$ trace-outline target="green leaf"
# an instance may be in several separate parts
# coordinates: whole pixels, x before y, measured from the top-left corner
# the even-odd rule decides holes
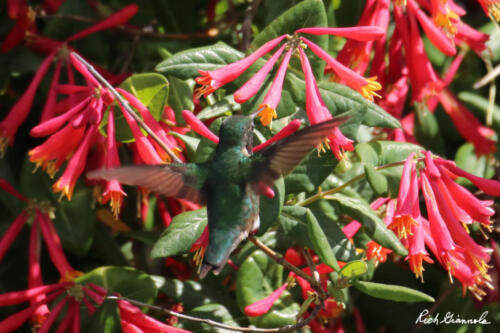
[[[87,324],[84,331],[98,333],[119,332],[122,330],[119,311],[116,300],[105,299],[103,303],[99,305]]]
[[[407,255],[407,251],[394,233],[387,228],[385,224],[370,207],[368,204],[360,199],[349,197],[339,193],[337,193],[330,196],[331,200],[337,203],[341,212],[358,221],[362,224],[365,232],[375,241],[384,247],[394,250],[398,255],[405,256]]]
[[[81,190],[77,189],[73,195],[71,201],[62,201],[58,206],[55,215],[54,225],[61,240],[63,247],[72,253],[79,256],[84,256],[88,251],[92,244],[97,221],[92,206],[94,200],[90,189],[86,188]]]
[[[202,110],[196,115],[200,120],[204,120],[218,117],[224,115],[228,115],[232,113],[237,112],[241,110],[240,104],[236,103],[234,100],[233,95],[228,95],[221,100],[213,104],[206,107]]]
[[[340,271],[340,275],[342,276],[350,279],[364,275],[367,272],[368,268],[366,262],[362,260],[353,260],[355,261],[348,262]]]
[[[145,273],[130,267],[104,266],[95,269],[76,279],[76,282],[80,284],[93,283],[102,286],[110,292],[116,292],[125,297],[147,303],[151,303],[156,299],[157,289],[153,281],[149,275]]]
[[[458,167],[479,177],[486,178],[491,178],[495,173],[494,167],[488,162],[489,158],[483,155],[478,157],[475,152],[474,145],[471,143],[464,143],[457,151],[455,157],[455,161]],[[459,178],[458,182],[465,185],[471,185],[471,182],[464,178]]]
[[[120,87],[136,96],[148,109],[152,115],[156,120],[160,120],[169,95],[169,83],[163,75],[156,73],[145,73],[141,74],[135,74],[130,77],[121,83]],[[123,142],[133,142],[134,140],[132,133],[122,113],[115,111],[115,120],[116,140]],[[107,117],[103,117],[103,120],[99,126],[101,133],[106,134]]]
[[[227,307],[221,304],[215,304],[205,304],[189,311],[188,314],[199,318],[209,319],[229,325],[239,327],[238,323],[234,320],[232,315],[229,311]],[[183,324],[183,329],[194,332],[205,332],[209,333],[218,332],[228,332],[228,330],[221,329],[205,323],[197,323],[188,321]]]
[[[285,182],[287,193],[296,193],[305,192],[307,193],[315,191],[323,182],[338,164],[338,161],[330,150],[323,153],[319,154],[314,149],[301,163],[300,165],[296,167],[292,173],[285,178]]]
[[[194,107],[193,98],[193,87],[185,81],[172,76],[168,76],[170,84],[170,93],[168,97],[168,104],[174,111],[176,116],[176,120],[177,124],[183,125],[185,122],[181,114],[182,110],[188,110],[193,111]]]
[[[444,139],[443,141],[442,131],[440,130],[438,122],[434,113],[430,112],[428,108],[425,104],[415,103],[415,108],[414,131],[414,135],[418,142],[435,152],[439,152],[443,151]]]
[[[48,175],[41,170],[35,170],[36,165],[29,161],[29,157],[27,156],[24,161],[21,168],[20,179],[20,186],[19,191],[30,199],[34,199],[44,201],[57,202],[58,196],[51,191],[52,185],[52,181]]]
[[[359,290],[364,293],[370,296],[382,299],[400,302],[435,302],[434,298],[422,292],[407,287],[389,284],[385,284],[363,281],[356,281],[353,285]]]
[[[361,117],[360,122],[365,125],[372,127],[397,128],[400,127],[399,121],[374,103],[370,102],[357,92],[350,88],[341,84],[330,82],[320,82],[318,86],[321,95],[328,109],[334,116],[352,110],[358,112],[363,110],[363,106],[366,107],[366,114],[361,113],[352,115],[351,117]],[[284,88],[290,92],[295,102],[299,105],[305,105],[306,96],[305,95],[305,84],[304,80],[293,73],[288,72],[287,75]]]
[[[163,258],[188,252],[192,245],[201,235],[207,224],[207,215],[206,208],[202,208],[194,211],[189,211],[178,215],[173,218],[170,225],[162,234],[152,249],[151,256],[154,258]]]
[[[278,218],[278,222],[283,232],[297,243],[308,248],[315,249],[313,242],[309,234],[307,215],[310,210],[307,208],[299,206],[287,206],[285,205],[282,210],[281,214]],[[318,214],[316,210],[316,218],[320,226],[327,238],[329,246],[331,249],[335,257],[345,261],[352,260],[355,254],[354,249],[346,237],[336,223],[320,214]]]
[[[188,135],[184,135],[174,131],[170,131],[172,132],[167,133],[181,140],[185,145],[186,149],[185,148],[185,153],[187,153],[188,160],[190,161],[194,159],[195,157],[196,151],[200,142],[200,139]]]
[[[389,141],[375,141],[377,142],[361,143],[356,146],[355,151],[360,160],[365,163],[369,163],[375,166],[384,166],[382,165],[403,161],[413,152],[417,153],[423,149],[422,147],[410,143]],[[388,192],[391,197],[396,197],[399,190],[399,185],[402,172],[402,165],[400,166],[394,166],[378,171],[387,179],[388,185]]]
[[[387,180],[383,174],[379,172],[374,168],[372,164],[368,163],[365,163],[364,166],[365,175],[368,182],[374,191],[378,196],[382,196],[386,193],[388,189],[388,185]]]
[[[314,250],[322,262],[329,266],[336,271],[341,270],[334,255],[327,238],[317,220],[310,210],[307,210],[306,216],[308,235],[312,242]]]
[[[237,273],[236,286],[236,297],[240,309],[243,313],[245,307],[269,296],[278,287],[272,281],[272,276],[282,271],[277,264],[261,251],[257,250],[244,261]],[[250,323],[259,327],[277,327],[294,324],[297,321],[295,317],[299,310],[299,305],[294,302],[288,291],[285,291],[280,298],[274,304],[270,311],[263,316],[255,317],[248,317]],[[280,280],[279,284],[283,283]]]
[[[211,46],[189,49],[175,54],[168,59],[158,64],[155,69],[168,75],[172,75],[184,79],[193,78],[199,76],[199,70],[214,70],[228,64],[242,59],[244,55],[240,52],[222,42],[219,42]]]
[[[279,215],[283,206],[286,194],[284,184],[283,178],[279,178],[274,184],[273,188],[275,196],[272,198],[268,198],[264,196],[260,196],[260,212],[259,210],[260,224],[258,234],[261,235],[275,222]]]
[[[282,14],[263,29],[255,38],[252,43],[252,47],[256,48],[270,40],[284,34],[293,35],[296,30],[305,27],[324,27],[328,26],[326,12],[322,0],[308,0],[299,3]],[[325,64],[324,61],[315,56],[311,51],[307,50],[306,53],[310,61],[315,77],[319,80],[323,77],[323,73]],[[328,35],[307,35],[308,38],[322,48],[328,50]],[[290,66],[301,72],[302,70],[299,62],[292,61]]]
[[[156,120],[160,120],[163,113],[166,102],[169,95],[169,82],[163,75],[156,73],[143,73],[139,74],[135,74],[128,78],[120,84],[121,88],[128,91],[134,95],[145,105]]]

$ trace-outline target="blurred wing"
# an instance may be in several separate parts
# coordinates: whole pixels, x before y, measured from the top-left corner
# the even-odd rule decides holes
[[[349,117],[337,117],[330,120],[317,124],[311,126],[299,131],[280,141],[266,148],[252,156],[252,175],[250,175],[251,181],[262,181],[272,187],[274,181],[282,175],[287,175],[299,164],[310,151],[321,143],[328,135],[332,133],[333,129],[348,120]]]
[[[193,163],[183,164],[173,164],[164,165],[146,165],[128,166],[111,169],[103,169],[92,171],[87,174],[87,178],[92,179],[116,180],[123,184],[143,187],[161,195],[183,199],[199,204],[204,205],[206,201],[206,196],[203,189],[203,185],[206,179],[206,174],[203,168]]]

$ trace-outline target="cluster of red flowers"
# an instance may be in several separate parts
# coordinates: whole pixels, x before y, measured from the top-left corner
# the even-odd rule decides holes
[[[28,286],[26,290],[9,292],[0,295],[0,306],[10,306],[29,302],[29,306],[25,309],[11,315],[0,321],[0,331],[5,332],[15,331],[28,321],[39,332],[48,332],[55,323],[58,317],[62,317],[57,327],[57,332],[80,332],[80,313],[84,308],[90,316],[95,312],[97,306],[102,304],[109,292],[102,287],[92,283],[81,284],[77,280],[83,273],[74,269],[68,261],[62,247],[60,239],[51,220],[52,208],[47,204],[30,200],[18,192],[8,183],[0,178],[0,188],[10,194],[27,203],[27,207],[20,213],[0,240],[0,262],[26,223],[28,219],[32,219],[28,249]],[[138,308],[124,300],[117,300],[123,332],[171,332],[175,333],[188,332],[168,325],[146,315]],[[41,250],[41,236],[44,239],[51,262],[60,274],[59,282],[51,284],[44,284],[40,262]],[[65,307],[67,313],[62,314]],[[50,310],[48,304],[52,304]]]

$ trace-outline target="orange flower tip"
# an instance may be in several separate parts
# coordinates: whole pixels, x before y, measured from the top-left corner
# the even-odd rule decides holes
[[[259,106],[259,111],[258,115],[262,124],[262,125],[267,126],[271,124],[272,123],[272,119],[276,119],[277,118],[277,114],[275,110],[268,105],[270,104],[263,104]]]
[[[457,34],[457,29],[456,24],[460,22],[460,17],[454,12],[450,10],[449,9],[446,13],[438,12],[434,20],[436,25],[440,27],[444,30],[448,37],[453,37]]]
[[[394,217],[392,223],[387,227],[390,229],[394,231],[400,239],[404,239],[408,238],[409,235],[413,235],[412,228],[413,225],[417,225],[417,223],[414,219],[409,216],[405,215],[400,215],[402,216],[398,216]]]
[[[201,268],[201,264],[203,260],[205,252],[205,249],[202,245],[195,250],[195,253],[193,259],[194,265],[200,268]]]
[[[380,98],[382,97],[374,91],[376,91],[383,89],[380,83],[376,81],[377,77],[375,76],[376,77],[371,77],[366,79],[368,83],[365,86],[361,87],[361,91],[360,91],[363,96],[364,97],[370,101],[373,102],[374,99],[373,96]]]
[[[56,192],[61,192],[60,196],[58,200],[61,202],[65,195],[69,201],[70,200],[71,200],[73,192],[74,186],[76,184],[70,185],[72,184],[68,184],[64,186],[61,186],[61,182],[59,179],[53,186],[53,191]]]
[[[7,149],[7,147],[10,143],[10,141],[8,137],[0,134],[0,158],[3,158]]]
[[[487,6],[490,16],[494,21],[499,22],[500,22],[500,1],[490,1],[490,2]]]
[[[203,85],[203,86],[196,88],[195,91],[196,98],[200,98],[203,96],[205,97],[209,95],[215,91],[216,89],[209,85]]]
[[[401,6],[406,6],[407,4],[407,0],[395,0],[396,5]]]
[[[84,273],[80,271],[76,270],[66,271],[65,273],[61,278],[59,282],[62,283],[68,282],[72,282],[79,277],[84,275]]]

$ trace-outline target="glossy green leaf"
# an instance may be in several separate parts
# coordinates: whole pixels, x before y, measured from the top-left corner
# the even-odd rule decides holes
[[[244,261],[237,273],[236,286],[236,297],[240,309],[243,313],[245,307],[269,296],[278,287],[272,281],[272,277],[278,269],[278,265],[261,251],[257,250]],[[270,311],[264,315],[259,317],[248,317],[250,323],[259,327],[277,327],[294,324],[297,321],[295,317],[299,310],[299,305],[293,301],[288,291],[285,291],[277,302],[276,301]]]
[[[339,193],[337,193],[330,196],[333,201],[338,204],[340,211],[352,218],[360,222],[363,226],[364,231],[375,241],[384,247],[392,249],[398,254],[402,256],[407,256],[407,251],[393,232],[387,228],[385,224],[370,207],[366,202],[356,198],[349,197]]]
[[[494,166],[490,162],[488,157],[483,155],[478,157],[475,152],[474,145],[470,143],[465,143],[456,151],[455,161],[458,167],[468,172],[480,177],[487,178],[491,178],[495,173]],[[458,180],[460,183],[470,185],[471,183],[467,180],[463,178],[459,178]]]
[[[351,279],[357,277],[358,277],[366,273],[368,269],[366,262],[362,260],[357,260],[349,262],[340,270],[340,275],[347,278]]]
[[[435,302],[434,298],[420,291],[402,286],[387,284],[377,283],[365,281],[356,281],[353,285],[359,290],[364,293],[370,296],[382,299],[401,302]]]
[[[81,284],[92,283],[102,286],[110,292],[116,292],[125,297],[147,303],[152,303],[156,297],[157,293],[157,289],[153,281],[149,275],[143,272],[130,267],[104,266],[95,269],[76,279],[76,282]]]
[[[307,0],[301,2],[289,9],[274,20],[253,39],[252,46],[255,48],[267,42],[268,41],[284,34],[293,35],[296,30],[305,27],[323,27],[328,26],[325,8],[322,0]],[[323,76],[325,63],[311,52],[307,49],[306,53],[310,61],[315,76],[319,81]],[[328,50],[328,35],[307,35],[308,38],[322,48]],[[299,62],[292,61],[291,66],[302,73],[302,70]]]
[[[306,215],[307,227],[308,231],[308,235],[312,242],[314,251],[318,256],[322,262],[334,269],[334,270],[339,272],[340,268],[334,255],[327,238],[317,220],[310,210],[307,210]]]
[[[319,154],[318,154],[317,150],[312,150],[310,154],[294,169],[292,173],[288,175],[285,179],[286,188],[288,193],[296,193],[305,192],[307,193],[315,191],[332,172],[338,164],[338,161],[330,150]]]
[[[89,321],[85,327],[85,332],[102,333],[115,332],[119,332],[122,330],[119,311],[116,300],[105,299],[103,303],[97,307],[96,311],[94,312]]]
[[[260,224],[258,233],[261,235],[275,222],[279,215],[283,206],[284,201],[285,197],[285,190],[283,178],[279,178],[274,184],[273,188],[275,196],[272,198],[268,198],[264,196],[260,196],[260,209],[259,214],[260,220]]]
[[[199,318],[210,319],[228,325],[239,327],[238,323],[234,320],[232,315],[229,311],[227,307],[221,304],[216,304],[213,303],[209,304],[205,304],[195,308],[188,312],[188,314]],[[208,324],[204,323],[198,323],[187,321],[183,325],[183,329],[193,332],[205,332],[209,333],[216,332],[227,332],[227,330],[220,329]]]
[[[186,50],[175,54],[168,59],[163,61],[157,65],[155,69],[168,75],[172,75],[184,79],[193,78],[199,76],[199,70],[213,70],[230,63],[240,60],[244,55],[240,52],[222,42],[219,42],[214,45],[191,49]]]
[[[173,131],[172,130],[169,134],[179,139],[184,143],[185,147],[184,154],[187,154],[187,157],[189,161],[193,160],[195,156],[196,152],[197,149],[200,142],[200,139],[187,135],[181,134],[177,132]]]
[[[232,95],[228,95],[221,100],[213,104],[206,107],[202,110],[196,115],[200,120],[204,120],[225,115],[229,115],[234,112],[237,112],[241,110],[240,104],[236,103]]]
[[[185,212],[178,215],[173,218],[170,225],[162,234],[152,249],[151,256],[154,258],[163,258],[188,252],[192,245],[201,235],[207,224],[207,215],[206,208],[202,208],[197,210]]]
[[[418,142],[427,148],[437,153],[443,151],[443,147],[444,143],[441,131],[436,117],[434,113],[430,112],[428,108],[425,104],[415,103],[414,135]]]
[[[60,238],[64,248],[74,254],[80,256],[84,256],[88,251],[92,244],[97,221],[92,207],[94,200],[90,189],[76,189],[72,197],[71,201],[62,201],[58,206],[55,214],[54,225]]]
[[[365,175],[368,182],[374,191],[379,197],[385,195],[388,189],[388,185],[387,180],[384,175],[376,170],[373,165],[369,163],[365,163],[364,166]]]
[[[186,124],[181,114],[182,110],[188,110],[193,111],[194,107],[193,98],[193,87],[185,81],[177,78],[173,76],[168,76],[170,84],[170,92],[168,98],[168,105],[174,110],[176,117],[176,122],[181,125]]]
[[[374,103],[371,103],[358,93],[345,85],[331,82],[320,82],[318,86],[321,95],[328,109],[334,116],[351,110],[360,111],[364,105],[367,109],[365,114],[361,113],[357,115],[353,115],[353,117],[358,116],[363,119],[359,120],[362,124],[373,127],[395,128],[400,127],[399,121],[390,115]],[[305,105],[306,96],[305,95],[305,84],[304,80],[293,73],[288,73],[285,82],[285,88],[291,93],[292,97],[298,105]]]

